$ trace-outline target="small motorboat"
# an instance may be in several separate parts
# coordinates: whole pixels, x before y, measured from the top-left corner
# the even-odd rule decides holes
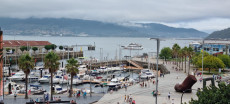
[[[63,93],[67,92],[67,89],[63,89],[62,87],[58,85],[54,85],[54,89],[55,93],[59,94],[63,94]]]
[[[49,83],[51,76],[52,75],[44,75],[42,78],[38,79],[38,82],[41,83]]]
[[[20,81],[25,80],[25,75],[23,71],[21,71],[16,73],[11,77],[8,78],[11,80],[16,81]]]
[[[120,86],[121,84],[119,79],[117,78],[113,78],[107,85],[107,86],[111,86],[115,87],[116,86]]]
[[[43,86],[39,85],[30,85],[30,86],[29,90],[33,93],[43,91],[41,92],[46,92],[46,90],[41,87]]]

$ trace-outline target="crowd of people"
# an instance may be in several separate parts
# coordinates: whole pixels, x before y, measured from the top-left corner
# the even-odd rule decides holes
[[[131,94],[129,95],[125,95],[124,98],[124,102],[131,104],[136,104],[135,100],[132,98]],[[118,104],[119,104],[119,103],[118,102]]]

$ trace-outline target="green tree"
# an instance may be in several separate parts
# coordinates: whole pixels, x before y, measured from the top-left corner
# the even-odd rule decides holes
[[[32,47],[32,49],[34,52],[35,54],[35,51],[39,50],[38,49],[38,47]]]
[[[55,44],[51,44],[50,46],[52,50],[55,50],[57,46]]]
[[[68,60],[67,61],[67,66],[66,64],[67,72],[68,73],[71,75],[71,81],[70,90],[69,97],[72,97],[73,90],[72,87],[73,80],[73,76],[77,74],[79,70],[78,69],[78,65],[79,67],[78,62],[78,61],[73,58],[72,58]]]
[[[6,50],[8,53],[11,49],[10,48],[6,48]]]
[[[62,50],[63,50],[64,47],[63,46],[59,46],[59,49]]]
[[[226,67],[230,67],[230,57],[227,55],[218,55],[218,58],[222,60]]]
[[[20,49],[23,53],[25,50],[27,50],[27,47],[25,46],[21,46]]]
[[[15,49],[12,49],[13,54],[15,51]]]
[[[202,62],[202,53],[196,53],[192,58],[192,63],[197,67],[199,67],[199,62]],[[208,53],[204,51],[203,57],[209,56],[209,53]]]
[[[44,49],[45,48],[48,52],[51,48],[51,45],[45,45]]]
[[[230,99],[230,84],[226,85],[225,83],[221,83],[217,85],[219,86],[217,87],[214,86],[210,87],[212,86],[206,87],[202,90],[204,91],[198,91],[196,95],[197,95],[198,99],[197,100],[191,99],[192,100],[188,103],[191,104],[229,104],[230,100],[229,97]]]
[[[50,52],[49,53],[45,55],[45,68],[48,68],[51,75],[51,102],[53,99],[53,92],[54,92],[52,88],[53,88],[53,73],[57,71],[59,67],[60,63],[59,62],[59,56],[55,53],[52,51]]]
[[[204,68],[208,68],[209,70],[209,74],[210,72],[210,70],[213,69],[224,68],[225,67],[225,63],[224,65],[223,61],[216,57],[211,55],[204,57],[203,62],[203,66]],[[202,67],[202,60],[199,60],[198,62],[198,66],[201,67]]]
[[[174,44],[172,48],[172,54],[175,59],[176,57],[176,61],[175,61],[178,67],[177,56],[178,58],[178,53],[180,49],[180,46],[178,44]]]
[[[162,49],[159,56],[161,57],[159,58],[165,59],[165,61],[170,58],[172,57],[172,50],[168,47],[166,47]]]
[[[19,68],[22,69],[26,76],[25,81],[26,90],[25,95],[25,99],[28,99],[28,95],[27,91],[28,87],[27,89],[28,85],[28,76],[30,72],[30,69],[31,71],[34,67],[34,63],[33,58],[28,55],[30,54],[24,54],[26,55],[21,55],[18,62],[19,62]]]

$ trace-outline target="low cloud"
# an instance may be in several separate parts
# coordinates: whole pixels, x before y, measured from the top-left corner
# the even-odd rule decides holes
[[[147,21],[165,23],[176,23],[181,26],[185,25],[187,27],[191,26],[201,30],[213,30],[221,28],[226,26],[226,24],[220,24],[230,20],[230,15],[229,10],[230,0],[168,0],[146,0],[142,1],[138,0],[1,0],[0,13],[0,17],[26,18],[32,17],[41,18],[47,18],[45,17],[54,18],[71,18],[82,19],[95,20],[109,22],[116,22],[139,21]],[[215,24],[220,26],[215,27],[213,26],[209,27],[204,24]],[[200,23],[204,25],[200,26],[192,26]],[[222,22],[219,24],[214,22]],[[218,19],[219,18],[225,18],[223,19]]]

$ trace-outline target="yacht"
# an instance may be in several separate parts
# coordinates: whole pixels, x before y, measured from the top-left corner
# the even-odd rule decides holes
[[[141,73],[140,78],[146,79],[147,78],[155,78],[155,76],[153,72],[148,69],[142,69]]]
[[[74,80],[73,78],[73,83],[71,84],[76,85],[82,83],[83,81],[77,78],[75,78]],[[69,80],[69,85],[71,82],[71,80]]]
[[[123,48],[125,49],[132,50],[142,50],[143,49],[142,45],[135,43],[131,43],[127,46]]]
[[[42,78],[38,79],[38,82],[41,83],[49,83],[51,76],[52,75],[44,75]]]
[[[55,77],[54,75],[53,82],[55,84],[59,84],[62,78],[62,76],[56,75]]]
[[[97,72],[102,73],[107,72],[107,68],[105,67],[100,67],[101,68],[97,69]]]
[[[43,86],[39,85],[30,85],[29,91],[30,90],[32,93],[37,92],[41,92],[39,91],[46,92],[46,90],[41,87]]]
[[[87,66],[85,65],[81,65],[78,67],[79,73],[80,74],[85,74],[85,73],[87,70]]]
[[[23,71],[19,71],[21,72],[14,73],[16,74],[11,77],[9,77],[10,80],[19,81],[21,81],[25,79],[25,75]]]
[[[118,78],[114,78],[106,85],[110,87],[120,86],[121,84],[119,79]]]
[[[122,71],[124,69],[122,67],[118,66],[116,67],[111,67],[111,70],[116,71]]]
[[[67,89],[63,89],[60,85],[54,85],[54,89],[55,93],[60,94],[67,92]]]
[[[10,90],[11,91],[10,94],[17,94],[21,92],[25,92],[25,89],[23,85],[19,85],[16,83],[11,81],[7,83],[4,87],[5,92],[9,92],[9,88]],[[10,86],[11,87],[9,87],[9,86]]]

